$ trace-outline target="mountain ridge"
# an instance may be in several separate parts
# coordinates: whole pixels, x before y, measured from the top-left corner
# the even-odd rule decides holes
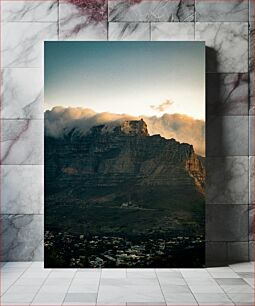
[[[107,125],[110,130],[112,126],[120,125],[127,120],[139,120],[143,118],[147,125],[148,131],[150,135],[155,135],[159,134],[163,137],[167,139],[173,138],[183,143],[191,143],[194,147],[196,153],[204,157],[205,151],[205,145],[204,141],[205,137],[205,125],[204,121],[190,117],[184,114],[168,114],[166,113],[159,117],[155,116],[133,116],[126,114],[119,114],[106,112],[98,113],[89,109],[81,108],[56,108],[58,107],[45,111],[45,135],[57,138],[63,137],[73,130],[80,136],[84,135],[94,126],[103,125]]]
[[[65,148],[64,153],[58,152],[59,156],[63,161],[63,156],[69,153],[69,157],[64,162],[65,166],[58,170],[60,178],[61,174],[87,176],[88,174],[93,175],[101,181],[103,179],[98,176],[109,175],[108,179],[117,178],[121,181],[131,177],[136,180],[136,184],[141,185],[176,185],[179,180],[169,180],[168,173],[174,174],[174,169],[182,173],[186,172],[193,181],[198,191],[204,194],[204,181],[205,175],[204,166],[198,156],[195,152],[192,145],[185,143],[181,143],[173,139],[166,139],[158,135],[154,135],[150,136],[145,122],[142,118],[141,120],[127,120],[120,124],[112,126],[102,125],[94,126],[84,135],[80,134],[77,130],[72,130],[66,134],[64,140],[55,140],[56,144],[60,141]],[[47,140],[50,137],[46,137],[46,155],[46,159],[51,150],[47,145]],[[51,162],[46,167],[54,167]],[[121,174],[127,177],[120,178]],[[55,152],[59,150],[56,147]]]

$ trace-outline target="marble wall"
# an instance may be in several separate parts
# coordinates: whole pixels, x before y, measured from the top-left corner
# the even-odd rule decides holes
[[[207,72],[207,197],[206,216],[207,264],[212,265],[253,259],[254,169],[254,95],[253,91],[254,65],[253,52],[254,16],[253,0],[209,0],[107,0],[20,0],[1,0],[1,153],[1,228],[3,243],[1,259],[9,261],[43,260],[43,80],[43,40],[205,40],[207,48]]]

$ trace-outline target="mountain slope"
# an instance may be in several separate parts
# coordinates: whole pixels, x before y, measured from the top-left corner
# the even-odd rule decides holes
[[[204,199],[204,168],[199,157],[194,152],[192,145],[186,144],[181,144],[173,139],[167,140],[159,135],[149,136],[146,124],[142,119],[135,121],[127,121],[120,125],[111,127],[104,125],[94,127],[85,135],[80,135],[78,131],[74,129],[63,137],[57,139],[49,137],[45,137],[45,188],[46,210],[51,211],[46,218],[46,223],[50,226],[56,226],[56,221],[61,212],[56,210],[63,206],[69,209],[68,224],[72,224],[74,230],[78,231],[78,226],[74,225],[71,220],[86,206],[87,211],[93,211],[88,221],[91,231],[96,233],[100,227],[102,232],[120,231],[120,226],[131,227],[130,233],[150,232],[154,226],[155,230],[161,225],[166,230],[174,228],[173,224],[164,221],[167,215],[172,216],[182,216],[182,224],[199,220],[199,228],[203,229]],[[139,224],[137,220],[143,216],[145,221]],[[103,218],[98,220],[94,213],[98,214]],[[104,213],[109,213],[108,218],[103,217]],[[125,221],[121,220],[122,215]]]

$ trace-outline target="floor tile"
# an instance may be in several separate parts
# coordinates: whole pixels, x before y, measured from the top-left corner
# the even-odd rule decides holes
[[[101,273],[102,271],[102,269],[100,268],[79,268],[78,267],[77,272],[86,273],[91,273],[89,272],[94,273]]]
[[[230,268],[228,267],[217,267],[215,268],[207,268],[207,271],[211,274],[213,278],[239,278],[240,276]]]
[[[42,271],[38,270],[40,271],[32,270],[27,270],[22,276],[22,277],[27,278],[33,279],[40,278],[38,279],[43,278],[45,278],[49,276],[50,272],[51,271],[45,271],[47,270]]]
[[[64,286],[68,286],[72,280],[72,277],[66,278],[50,278],[50,275],[45,282],[44,286],[60,286],[58,287]]]
[[[20,271],[1,271],[1,275],[2,279],[6,280],[11,279],[16,279],[20,277],[20,276],[24,274],[24,270]]]
[[[217,285],[211,286],[212,285],[208,286],[202,286],[200,285],[196,286],[192,285],[190,286],[189,286],[191,291],[193,292],[191,293],[212,293],[210,294],[217,293],[222,293],[224,292],[220,286],[215,286]]]
[[[49,277],[50,279],[57,278],[73,278],[73,277],[76,272],[77,271],[71,270],[70,272],[68,268],[66,271],[57,271],[55,270],[50,273]]]
[[[31,303],[35,295],[39,288],[33,288],[33,291],[32,289],[27,287],[28,286],[15,286],[17,287],[12,286],[2,297],[1,300],[1,304],[5,304],[5,302],[13,303],[11,302],[20,303]]]
[[[192,278],[194,279],[186,279],[187,282],[190,288],[193,293],[223,293],[223,291],[216,281],[213,279],[196,279]]]
[[[254,272],[254,263],[250,262],[244,262],[246,263],[241,263],[230,265],[230,268],[234,270],[236,272]]]
[[[3,306],[6,305],[13,306],[17,306],[15,305],[19,306],[28,306],[31,304],[29,303],[22,303],[22,305],[21,304],[20,302],[3,302],[5,303],[1,305]]]
[[[184,278],[211,278],[211,276],[206,269],[180,269],[181,273],[182,274]]]
[[[32,262],[7,262],[6,264],[5,262],[4,268],[3,266],[1,270],[7,270],[5,269],[9,270],[7,269],[12,268],[18,269],[16,268],[25,269],[26,269],[30,267],[32,264]]]
[[[85,305],[89,306],[102,305],[134,306],[177,305],[235,305],[239,306],[253,305],[254,278],[253,263],[243,263],[224,267],[201,269],[126,269],[111,269],[96,270],[90,269],[79,270],[53,269],[44,269],[42,263],[10,263],[2,267],[4,279],[1,284],[2,298],[2,304],[7,305],[60,305]]]
[[[253,288],[255,288],[254,284],[255,282],[254,278],[244,278],[245,282],[251,286]]]
[[[229,293],[228,295],[232,301],[233,301],[235,305],[242,306],[252,305],[254,306],[254,294],[252,293],[248,294],[246,293]]]
[[[174,293],[170,294],[164,295],[166,302],[167,305],[196,305],[198,304],[194,297],[191,293],[187,293],[177,294]]]
[[[238,272],[237,275],[238,273],[239,277],[244,278],[250,278],[254,279],[255,277],[255,273],[253,272]]]
[[[216,279],[210,278],[186,278],[185,280],[189,286],[192,285],[196,285],[194,286],[198,285],[211,286],[218,285],[216,281],[214,280]]]
[[[126,295],[126,302],[130,302],[134,303],[139,302],[143,302],[145,303],[150,302],[152,303],[156,301],[159,302],[163,302],[165,301],[160,288],[159,285],[157,286],[128,286],[125,293]]]
[[[126,286],[137,287],[135,286],[142,287],[140,286],[148,288],[152,287],[154,288],[159,287],[159,283],[157,278],[127,278],[125,282]],[[121,283],[122,285],[123,283],[124,279]],[[118,285],[120,285],[120,282],[118,282]],[[103,281],[102,279],[101,281]],[[116,283],[116,280],[115,281]]]
[[[63,286],[59,286],[56,284],[54,285],[43,285],[40,289],[39,293],[43,294],[47,294],[50,295],[54,293],[60,293],[58,294],[65,293],[66,293],[68,289],[69,285]]]
[[[103,269],[101,275],[101,279],[104,278],[118,278],[116,279],[122,278],[126,278],[127,276],[126,269]]]
[[[148,306],[146,305],[151,306],[149,305],[154,306],[159,306],[166,305],[166,303],[164,302],[160,302],[154,301],[156,302],[133,302],[135,303],[131,302],[128,302],[127,305],[130,306]]]
[[[215,279],[219,285],[244,285],[246,284],[244,280],[240,278],[215,278]]]
[[[155,271],[158,277],[160,276],[168,278],[183,278],[182,274],[181,273],[180,269],[155,269]]]
[[[84,292],[82,293],[91,292],[97,292],[98,290],[99,283],[99,279],[88,279],[74,278],[68,290],[68,292],[73,293]]]
[[[66,294],[67,293],[63,292],[59,293],[53,292],[51,294],[43,292],[39,292],[36,296],[31,305],[62,305],[63,302]]]
[[[126,302],[120,301],[105,301],[102,303],[100,302],[95,305],[102,306],[108,305],[110,306],[114,306],[112,305],[116,306],[114,305],[121,306],[126,306],[127,304]]]
[[[219,305],[234,305],[232,301],[228,298],[226,294],[222,293],[196,293],[195,296],[196,300],[198,301],[199,305],[210,305],[214,306]]]
[[[250,286],[247,284],[243,285],[222,285],[221,287],[224,291],[225,292],[228,294],[229,293],[254,293],[254,289]]]
[[[24,273],[27,269],[28,268],[16,267],[18,268],[12,267],[7,267],[3,266],[5,267],[1,268],[1,274],[7,277],[11,275],[16,275]]]
[[[126,286],[127,282],[123,278],[120,282],[120,280],[116,278],[104,278],[100,279],[100,286],[118,286],[116,287],[122,286]]]
[[[175,294],[184,293],[191,293],[189,287],[186,285],[172,285],[166,284],[168,285],[161,284],[161,288],[163,292],[164,295],[168,293],[177,293]]]
[[[126,295],[125,282],[124,284],[120,284],[119,282],[119,286],[103,285],[99,287],[98,295],[97,300],[97,304],[100,305],[106,305],[104,304],[110,305],[114,305],[125,304],[127,299],[126,300]]]
[[[19,286],[25,286],[29,288],[32,287],[41,286],[45,280],[45,278],[34,278],[20,277],[15,283],[15,287],[16,285]]]
[[[156,278],[156,274],[154,269],[127,269],[127,278]]]
[[[67,293],[66,297],[65,298],[64,302],[75,303],[84,303],[88,304],[90,303],[95,304],[96,302],[97,294],[95,293]]]
[[[16,278],[14,279],[3,279],[1,280],[0,295],[1,296],[15,283],[16,279]]]
[[[82,278],[82,279],[86,278],[90,279],[94,278],[98,278],[99,280],[101,273],[102,272],[98,270],[92,271],[86,271],[86,270],[84,271],[78,270],[76,274],[75,275],[76,278]]]
[[[164,277],[158,276],[158,279],[161,286],[166,285],[186,285],[186,280],[185,282],[184,278],[176,278]]]
[[[90,303],[84,302],[66,302],[64,301],[62,305],[67,305],[71,306],[74,305],[72,306],[77,305],[91,306],[95,306],[97,304],[94,302],[88,302]]]

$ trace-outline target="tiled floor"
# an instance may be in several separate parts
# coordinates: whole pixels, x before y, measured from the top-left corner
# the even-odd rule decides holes
[[[149,305],[153,306],[166,305],[238,305],[243,306],[254,305],[254,264],[250,262],[237,264],[226,267],[199,269],[86,269],[44,269],[42,262],[10,262],[1,264],[1,305],[108,305]]]

